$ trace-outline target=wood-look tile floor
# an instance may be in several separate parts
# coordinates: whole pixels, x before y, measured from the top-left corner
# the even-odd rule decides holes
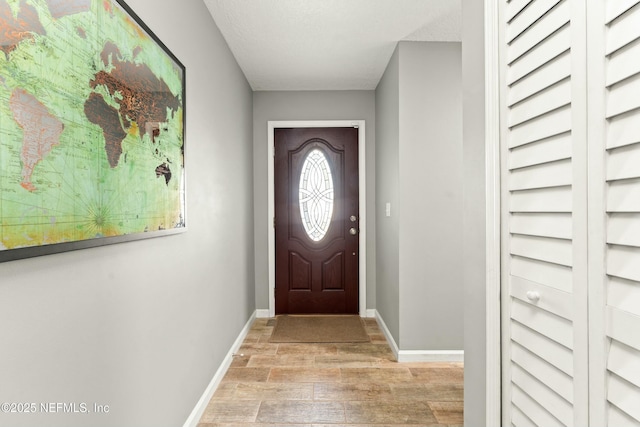
[[[310,344],[268,343],[273,327],[274,319],[257,319],[200,420],[199,427],[325,427],[352,426],[463,426],[463,363],[397,363],[375,319],[365,319],[366,328],[371,339],[371,343],[335,344]]]

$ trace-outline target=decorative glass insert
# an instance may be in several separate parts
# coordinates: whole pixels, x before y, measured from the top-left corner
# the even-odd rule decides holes
[[[333,180],[330,167],[326,157],[320,150],[314,149],[307,156],[304,162],[300,178],[299,191],[299,203],[303,226],[310,239],[317,242],[323,239],[327,232],[330,226],[333,214],[334,196],[334,189]]]

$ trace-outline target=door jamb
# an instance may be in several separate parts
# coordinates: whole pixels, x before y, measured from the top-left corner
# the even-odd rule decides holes
[[[501,168],[500,145],[501,139],[500,116],[500,85],[501,81],[499,47],[499,15],[498,4],[492,0],[484,0],[485,100],[485,202],[485,240],[485,264],[486,298],[485,302],[486,316],[486,353],[485,388],[486,392],[485,409],[485,425],[500,425],[502,417],[501,338],[502,329],[501,322],[501,241],[502,237],[501,220]]]
[[[366,251],[366,232],[367,228],[366,215],[366,171],[365,120],[336,120],[334,121],[268,121],[267,149],[268,177],[268,215],[267,219],[268,239],[268,266],[269,276],[268,280],[269,292],[269,317],[275,317],[275,231],[274,227],[275,205],[274,160],[275,153],[274,146],[274,128],[307,128],[338,127],[355,127],[359,128],[358,137],[359,196],[359,265],[358,269],[359,285],[359,312],[362,317],[366,317],[366,266],[367,262]]]

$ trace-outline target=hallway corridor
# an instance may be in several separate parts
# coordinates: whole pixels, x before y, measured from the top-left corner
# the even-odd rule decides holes
[[[396,363],[392,352],[374,319],[368,318],[365,322],[371,342],[347,344],[310,344],[268,343],[273,327],[274,319],[257,319],[204,413],[197,427],[251,427],[398,426],[461,426],[463,422],[463,363]]]

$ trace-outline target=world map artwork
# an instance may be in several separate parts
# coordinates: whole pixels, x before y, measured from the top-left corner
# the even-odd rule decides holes
[[[14,249],[90,240],[105,237],[152,234],[156,231],[179,229],[185,227],[184,128],[184,67],[136,19],[127,7],[113,0],[0,0],[0,253]]]

